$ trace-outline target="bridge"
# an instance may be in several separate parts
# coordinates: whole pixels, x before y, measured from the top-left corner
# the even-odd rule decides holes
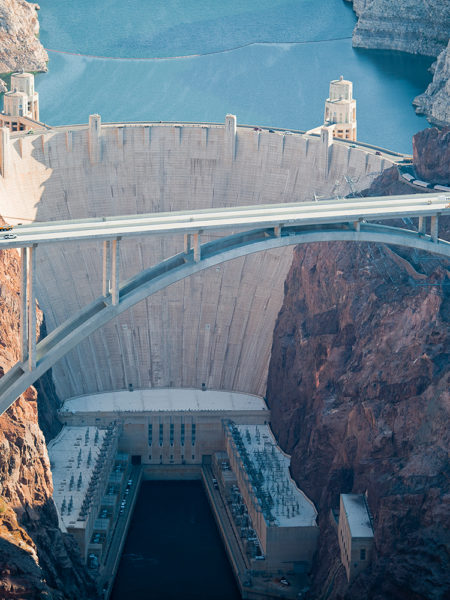
[[[14,238],[7,236],[0,240],[0,249],[21,248],[21,360],[0,379],[0,408],[1,414],[31,385],[62,357],[84,339],[112,319],[152,294],[197,272],[241,256],[284,246],[326,241],[376,242],[410,247],[450,258],[450,242],[439,238],[439,216],[450,216],[450,197],[443,193],[348,199],[341,198],[321,201],[170,212],[62,221],[40,222],[14,227]],[[40,342],[36,343],[36,254],[40,245],[51,244],[81,243],[90,240],[103,241],[102,295],[56,328]],[[183,234],[185,251],[175,255],[121,283],[119,268],[120,240],[127,237],[165,235]],[[409,219],[417,217],[419,221],[417,231],[376,223],[396,219]],[[221,230],[225,235],[201,244],[201,235],[216,235]]]

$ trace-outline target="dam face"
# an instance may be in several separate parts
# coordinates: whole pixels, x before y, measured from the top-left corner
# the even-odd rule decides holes
[[[90,126],[53,128],[41,134],[14,134],[2,144],[0,195],[6,218],[11,223],[54,220],[298,201],[349,193],[348,176],[355,190],[365,189],[382,170],[394,164],[385,156],[375,154],[375,150],[322,136],[235,126],[234,117],[227,117],[226,125],[147,123],[101,125],[99,118],[91,118]],[[274,326],[283,298],[283,284],[292,259],[292,248],[282,248],[239,258],[181,281],[145,300],[82,342],[52,369],[58,395],[62,400],[84,394],[132,388],[177,387],[231,390],[264,396]],[[101,245],[97,243],[46,245],[37,247],[37,298],[46,318],[48,332],[101,294],[102,268]],[[125,279],[183,249],[183,236],[163,236],[121,241],[120,270]]]

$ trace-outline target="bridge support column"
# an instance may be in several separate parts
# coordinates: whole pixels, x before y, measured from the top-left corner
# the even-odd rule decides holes
[[[360,221],[355,221],[354,224],[354,228],[356,232],[360,232]]]
[[[281,237],[281,225],[274,227],[274,236],[278,238],[279,237]]]
[[[198,233],[194,233],[196,234],[193,234],[193,241],[194,257],[194,261],[196,262],[200,262],[201,258],[200,240],[200,236]]]
[[[21,248],[21,292],[20,315],[20,361],[23,362],[28,358],[28,319],[27,306],[28,288],[27,284],[28,274],[27,263],[28,257],[26,248]]]
[[[105,298],[110,292],[111,276],[111,241],[107,240],[103,242],[103,265],[102,290],[102,294]]]
[[[35,294],[36,272],[36,254],[37,244],[32,247],[27,248],[28,261],[27,270],[27,285],[28,307],[28,369],[31,371],[36,368],[36,301]]]
[[[426,222],[425,217],[421,216],[420,216],[418,220],[418,231],[419,235],[425,235],[426,233]]]
[[[431,216],[430,233],[433,242],[437,243],[438,239],[438,225],[439,219],[438,215]]]
[[[184,234],[184,252],[185,254],[189,254],[191,247],[191,234]]]
[[[120,238],[117,238],[112,241],[111,262],[111,286],[112,304],[116,306],[119,302],[119,261],[120,257],[119,250]]]

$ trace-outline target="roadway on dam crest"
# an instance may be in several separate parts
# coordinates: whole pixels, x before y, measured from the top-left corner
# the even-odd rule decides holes
[[[0,248],[22,247],[45,243],[61,243],[96,239],[101,240],[146,235],[202,233],[214,230],[226,230],[253,227],[274,227],[286,225],[323,225],[333,223],[388,220],[398,218],[433,216],[439,214],[450,214],[450,196],[443,193],[433,194],[373,197],[365,199],[339,199],[257,206],[249,206],[218,209],[209,209],[110,217],[19,225],[14,228],[13,233],[16,237],[12,238],[10,233],[6,233],[0,241]]]

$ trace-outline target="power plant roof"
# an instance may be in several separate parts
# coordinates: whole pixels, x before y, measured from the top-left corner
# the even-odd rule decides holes
[[[111,413],[134,412],[138,413],[153,412],[179,412],[194,411],[198,412],[215,411],[254,411],[268,410],[263,398],[253,395],[234,392],[211,390],[164,388],[155,388],[151,389],[141,389],[130,392],[126,390],[121,391],[84,395],[66,400],[60,412],[83,413]]]

